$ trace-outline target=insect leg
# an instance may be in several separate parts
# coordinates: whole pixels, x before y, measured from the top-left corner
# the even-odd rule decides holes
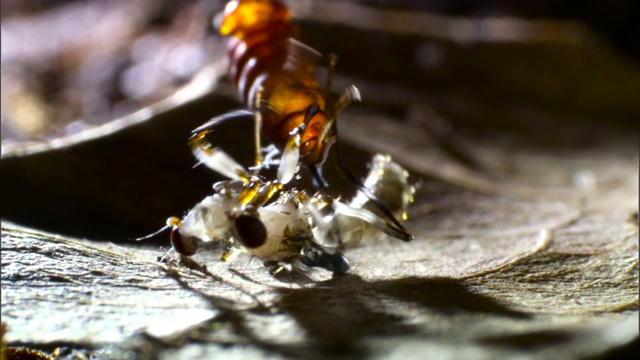
[[[262,150],[261,145],[261,134],[262,118],[262,114],[260,110],[260,105],[262,98],[262,91],[258,91],[255,98],[255,109],[258,109],[253,113],[255,114],[254,121],[254,141],[256,154],[255,161],[255,168],[258,169],[260,168],[263,162]]]
[[[192,129],[192,134],[196,134],[205,131],[210,132],[214,127],[223,122],[234,119],[241,118],[254,117],[254,112],[249,110],[242,109],[231,111],[226,113],[215,117],[193,130]]]

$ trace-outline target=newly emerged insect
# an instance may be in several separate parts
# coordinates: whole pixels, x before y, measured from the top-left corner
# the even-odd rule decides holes
[[[256,179],[247,183],[235,180],[220,181],[214,185],[215,194],[207,197],[191,209],[183,219],[172,218],[168,220],[173,226],[171,241],[175,250],[183,255],[193,255],[204,242],[222,242],[226,247],[221,259],[231,261],[240,253],[244,252],[254,256],[266,263],[291,263],[295,270],[306,267],[320,267],[333,272],[345,272],[349,270],[348,260],[333,246],[323,246],[314,236],[307,210],[309,200],[303,193],[288,191],[279,194],[272,203],[256,207],[252,204],[243,204],[243,198],[257,187],[258,192],[269,191],[273,184]]]
[[[281,262],[292,263],[294,267],[321,267],[334,272],[346,272],[349,268],[348,260],[333,247],[324,246],[314,239],[307,210],[311,203],[305,194],[294,190],[287,190],[278,180],[268,181],[246,170],[225,152],[219,148],[215,148],[202,137],[191,143],[193,153],[200,163],[230,179],[214,184],[214,194],[205,198],[187,213],[183,219],[173,218],[168,219],[168,226],[172,227],[171,240],[174,249],[180,254],[189,256],[195,254],[201,244],[209,242],[226,242],[227,247],[223,256],[223,260],[232,260],[239,252],[245,252],[255,256],[266,262]]]
[[[250,175],[243,167],[223,151],[217,148],[209,148],[204,152],[202,146],[196,146],[194,151],[203,164],[231,179],[214,183],[214,194],[207,197],[191,209],[182,219],[170,218],[167,224],[172,227],[171,242],[177,253],[189,256],[195,254],[203,243],[214,242],[224,242],[227,246],[222,258],[229,261],[242,252],[248,253],[266,262],[291,264],[294,270],[305,270],[311,267],[319,267],[334,272],[347,272],[350,266],[348,260],[338,249],[344,245],[384,233],[395,235],[387,223],[367,208],[370,204],[367,198],[355,197],[349,204],[317,194],[311,197],[294,189],[286,189],[277,181],[267,181],[259,177]],[[399,214],[405,213],[413,197],[414,187],[408,182],[408,173],[387,156],[378,155],[374,157],[366,183],[372,191],[389,202],[389,206]]]
[[[261,134],[265,134],[280,152],[280,165],[278,169],[278,180],[280,184],[288,184],[297,173],[299,163],[307,165],[319,187],[327,186],[322,174],[322,167],[333,144],[336,151],[340,173],[353,184],[377,207],[392,236],[404,241],[412,240],[412,236],[382,202],[357,179],[342,163],[337,142],[336,115],[351,102],[360,100],[359,90],[353,85],[349,87],[336,99],[331,96],[330,87],[336,60],[334,55],[323,57],[319,52],[293,38],[295,27],[290,22],[290,12],[279,0],[232,0],[227,5],[219,21],[219,30],[222,35],[231,35],[228,45],[229,73],[248,109],[233,111],[214,118],[194,130],[191,140],[192,147],[204,144],[204,138],[214,127],[222,122],[247,116],[255,119],[254,137],[256,150],[255,162],[256,168],[263,165]],[[326,83],[322,88],[313,71],[324,61],[328,67]]]

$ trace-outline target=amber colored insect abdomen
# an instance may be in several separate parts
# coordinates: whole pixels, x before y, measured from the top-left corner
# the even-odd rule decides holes
[[[328,104],[327,96],[319,89],[319,84],[313,73],[314,63],[305,58],[304,52],[316,52],[311,49],[305,49],[303,45],[292,44],[291,38],[296,28],[289,22],[290,14],[287,8],[277,0],[233,0],[226,6],[220,28],[220,34],[234,36],[228,41],[229,71],[230,79],[235,84],[242,99],[248,107],[262,113],[262,131],[279,149],[283,149],[290,137],[290,132],[298,127],[303,123],[306,110],[314,104],[321,110],[308,123],[301,140],[300,151],[307,163],[314,164],[320,162],[324,153],[324,143],[315,141],[322,132],[329,116],[326,111]],[[259,92],[262,104],[255,104]],[[302,52],[299,57],[295,51]]]
[[[248,106],[253,107],[253,103],[248,102],[250,88],[259,74],[278,72],[286,62],[288,41],[293,32],[293,27],[289,22],[290,15],[288,9],[278,1],[264,0],[234,0],[227,4],[219,30],[222,35],[234,35],[229,41],[227,47],[229,62],[229,72],[231,80],[237,87],[242,99]]]

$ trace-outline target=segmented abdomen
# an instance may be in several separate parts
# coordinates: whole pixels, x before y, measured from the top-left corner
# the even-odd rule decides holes
[[[229,61],[229,75],[233,84],[236,85],[240,96],[247,106],[253,108],[255,104],[248,99],[255,99],[255,93],[250,93],[251,88],[259,75],[273,76],[280,72],[287,58],[287,44],[291,31],[289,24],[283,24],[278,28],[267,31],[262,30],[247,33],[245,39],[241,39],[237,37],[233,37],[228,41],[227,50]]]
[[[301,154],[306,156],[310,152],[323,154],[323,142],[316,146],[315,140],[326,122],[326,109],[328,101],[325,94],[320,90],[313,71],[321,56],[318,52],[292,38],[296,28],[289,21],[289,13],[287,8],[277,0],[234,0],[227,6],[220,30],[222,34],[234,35],[227,43],[230,79],[237,87],[240,96],[248,108],[258,110],[262,116],[262,132],[273,141],[276,146],[282,150],[290,138],[290,132],[302,124],[307,109],[315,104],[320,110],[312,119],[308,119],[307,127],[302,136]],[[308,156],[306,161],[314,163],[320,160],[320,156]],[[255,103],[259,93],[261,104]]]

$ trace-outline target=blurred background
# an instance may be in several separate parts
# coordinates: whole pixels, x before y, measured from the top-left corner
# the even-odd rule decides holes
[[[111,1],[2,1],[2,140],[19,139],[49,139],[79,131],[130,113],[171,94],[187,81],[211,59],[219,42],[211,41],[210,18],[221,5],[215,1]]]
[[[158,1],[154,0],[113,1],[43,0],[5,0],[0,6],[2,21],[2,141],[50,139],[79,131],[128,114],[172,94],[208,63],[222,55],[223,43],[210,26],[212,17],[223,8],[225,2],[213,0]],[[640,56],[640,39],[639,4],[633,0],[601,1],[562,1],[540,0],[526,2],[446,0],[417,1],[407,0],[373,0],[365,1],[333,0],[292,2],[291,6],[302,27],[301,38],[323,51],[332,51],[340,56],[340,71],[373,82],[408,84],[436,94],[449,91],[469,91],[482,96],[498,96],[500,101],[510,100],[512,84],[504,84],[502,92],[484,93],[486,83],[521,76],[515,66],[495,70],[511,72],[490,80],[482,76],[495,76],[487,71],[485,61],[492,61],[483,52],[473,51],[464,55],[476,43],[488,44],[551,43],[559,47],[560,59],[547,59],[553,63],[525,64],[533,66],[561,66],[573,61],[565,46],[593,42],[636,66]],[[532,85],[546,87],[547,97],[563,90],[553,88],[557,85],[538,78]],[[392,20],[411,13],[404,23],[379,21],[366,15],[385,16]],[[581,73],[577,62],[575,67],[562,69],[583,78],[590,74]],[[521,62],[524,55],[511,51],[501,53]],[[589,89],[593,96],[606,97],[608,92]],[[353,23],[356,29],[371,26],[366,33],[354,31]],[[325,33],[327,23],[336,25],[330,33]],[[310,11],[319,3],[324,12]],[[575,94],[562,101],[574,102]]]

